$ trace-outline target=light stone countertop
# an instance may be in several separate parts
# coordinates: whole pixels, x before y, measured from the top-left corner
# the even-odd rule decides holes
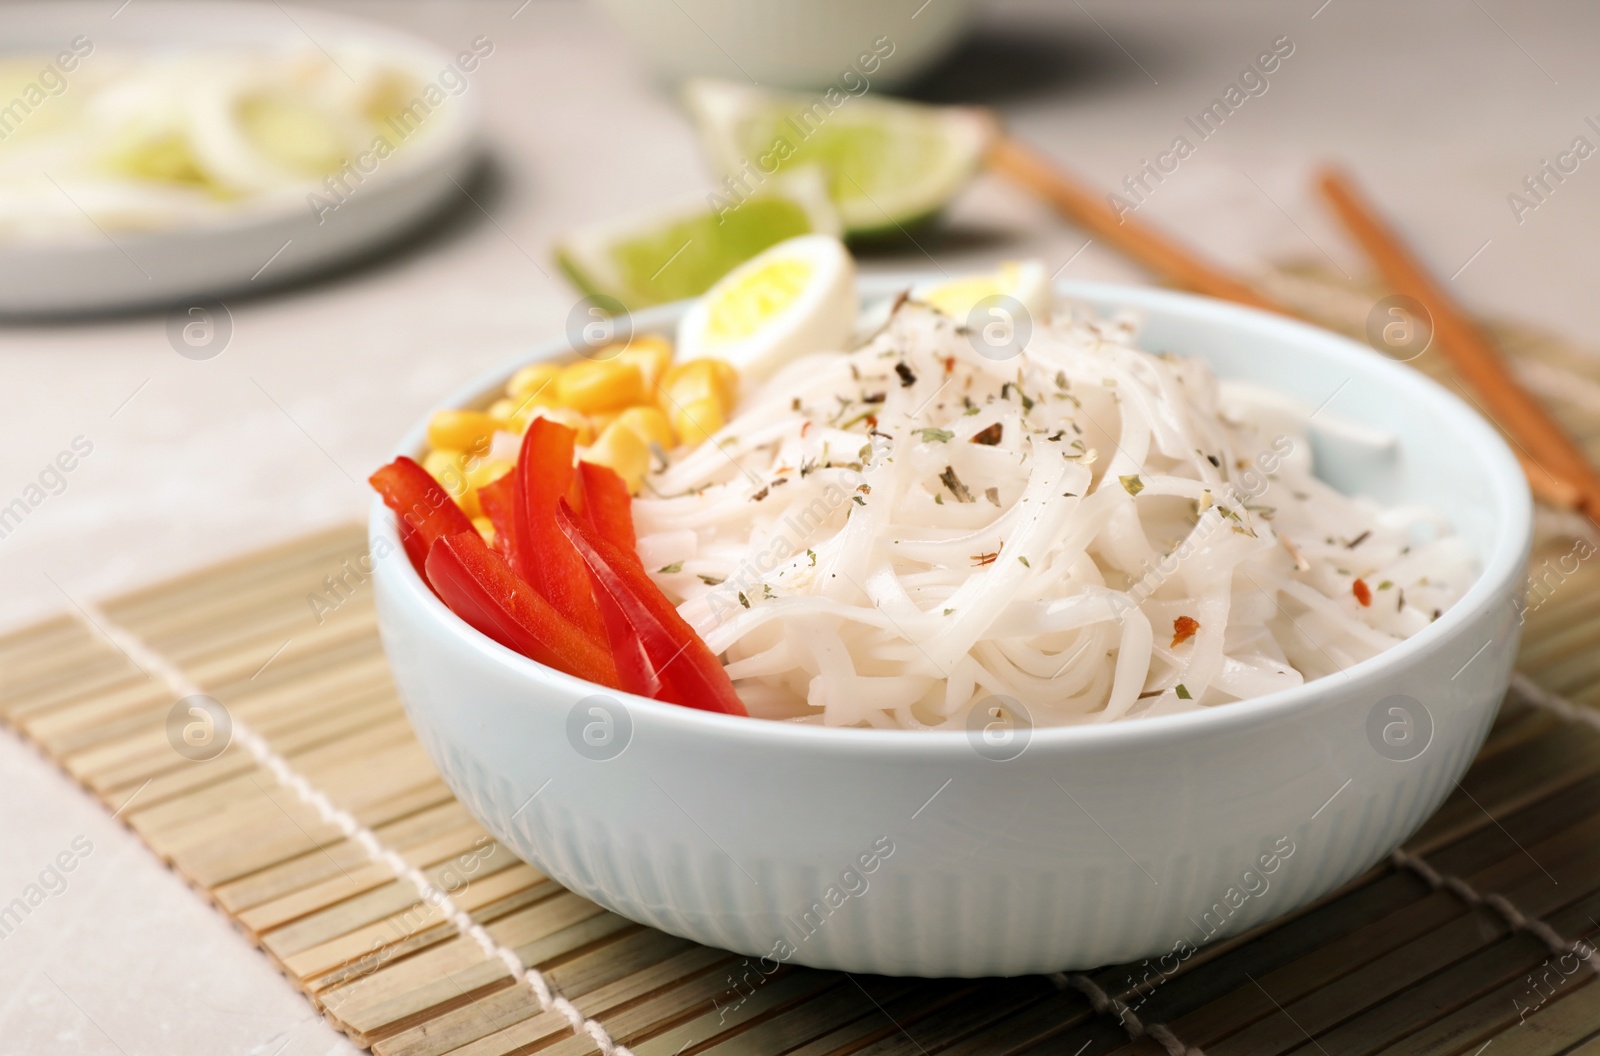
[[[470,86],[486,109],[494,162],[474,193],[493,220],[465,199],[417,245],[329,281],[232,303],[232,342],[219,358],[195,363],[173,353],[162,314],[0,329],[0,506],[17,496],[78,436],[94,446],[66,481],[0,543],[0,626],[10,626],[324,526],[362,518],[369,502],[362,481],[407,427],[445,392],[560,330],[576,297],[549,261],[551,238],[565,227],[707,188],[707,176],[684,117],[614,39],[591,6],[534,0],[511,19],[520,0],[452,4],[417,1],[340,9],[388,19],[451,48],[482,33],[496,44]],[[1054,2],[992,4],[962,62],[935,79],[938,96],[1000,105],[1015,131],[1109,189],[1186,134],[1196,148],[1139,210],[1220,260],[1248,270],[1273,257],[1326,255],[1353,273],[1360,261],[1309,193],[1308,173],[1323,158],[1347,162],[1471,306],[1539,322],[1585,342],[1600,323],[1594,280],[1600,217],[1600,156],[1590,158],[1520,223],[1506,197],[1579,135],[1600,149],[1600,70],[1592,60],[1600,9],[1574,3],[1521,6],[1498,0],[1389,4],[1366,0],[1189,3],[1176,0]],[[10,735],[0,735],[0,903],[8,902],[78,835],[93,845],[67,886],[0,942],[0,1037],[6,1052],[318,1054],[349,1049],[261,956],[56,769]],[[868,270],[961,269],[1008,257],[1041,256],[1065,277],[1140,281],[1140,273],[1051,214],[994,179],[981,177],[953,208],[947,229],[863,264]],[[1273,40],[1287,35],[1296,48],[1257,96],[1202,142],[1186,124]]]

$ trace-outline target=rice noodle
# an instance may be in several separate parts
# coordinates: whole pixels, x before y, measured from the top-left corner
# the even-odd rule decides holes
[[[1388,508],[1342,494],[1313,477],[1306,425],[1275,399],[1220,385],[1202,361],[1139,351],[1128,323],[1070,317],[1036,330],[1025,351],[1003,362],[979,355],[955,321],[908,302],[858,351],[807,356],[744,397],[739,414],[714,439],[652,474],[634,508],[641,550],[657,581],[727,666],[753,715],[835,725],[960,728],[999,702],[1036,725],[1102,722],[1220,705],[1328,675],[1413,635],[1459,598],[1475,574],[1474,556],[1436,512],[1415,506]]]

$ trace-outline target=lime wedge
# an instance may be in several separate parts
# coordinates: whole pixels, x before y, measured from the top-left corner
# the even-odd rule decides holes
[[[827,174],[828,190],[849,236],[868,236],[907,227],[938,212],[971,178],[996,133],[995,122],[982,111],[968,108],[938,108],[874,97],[856,97],[834,90],[820,96],[777,93],[730,82],[696,78],[685,85],[684,98],[729,197],[736,199],[748,188],[804,165],[819,167]]]
[[[556,261],[572,281],[588,295],[614,298],[629,310],[700,295],[734,267],[771,246],[797,235],[812,233],[840,234],[840,222],[829,200],[821,174],[809,169],[774,180],[739,203],[729,203],[707,194],[663,208],[570,232],[556,243]]]

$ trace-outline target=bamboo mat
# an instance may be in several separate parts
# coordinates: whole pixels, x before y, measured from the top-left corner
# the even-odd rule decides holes
[[[351,526],[304,539],[108,601],[0,638],[0,720],[38,745],[256,943],[333,1024],[381,1056],[611,1053],[619,1044],[642,1056],[769,1054],[1174,1054],[1461,1053],[1600,1054],[1600,960],[1584,942],[1600,940],[1600,577],[1593,560],[1550,578],[1529,612],[1519,682],[1462,786],[1392,860],[1290,918],[1206,948],[1167,975],[1149,961],[1067,976],[965,981],[894,980],[784,967],[728,1013],[742,959],[630,923],[564,890],[497,844],[450,795],[408,729],[378,642],[361,530]],[[1520,327],[1501,330],[1526,376],[1600,457],[1600,360]],[[1299,269],[1274,276],[1275,293],[1358,330],[1373,299]],[[220,700],[233,724],[224,750],[184,741],[190,713],[174,704],[200,692]],[[1536,564],[1572,552],[1571,523],[1547,516]],[[456,918],[424,893],[448,890]]]

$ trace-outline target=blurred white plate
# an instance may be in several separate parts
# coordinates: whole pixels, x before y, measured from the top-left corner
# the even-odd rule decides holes
[[[0,315],[30,315],[97,312],[189,302],[264,288],[317,272],[395,239],[455,196],[478,159],[479,114],[470,74],[466,91],[447,97],[448,118],[423,138],[385,160],[340,206],[318,217],[303,194],[246,204],[213,222],[146,232],[98,232],[0,242]],[[455,57],[431,43],[376,24],[272,3],[187,3],[170,0],[133,0],[119,9],[111,4],[7,4],[2,51],[9,55],[54,55],[76,36],[88,36],[96,50],[82,61],[89,64],[100,51],[225,46],[361,44],[404,56],[424,70],[444,70]]]

